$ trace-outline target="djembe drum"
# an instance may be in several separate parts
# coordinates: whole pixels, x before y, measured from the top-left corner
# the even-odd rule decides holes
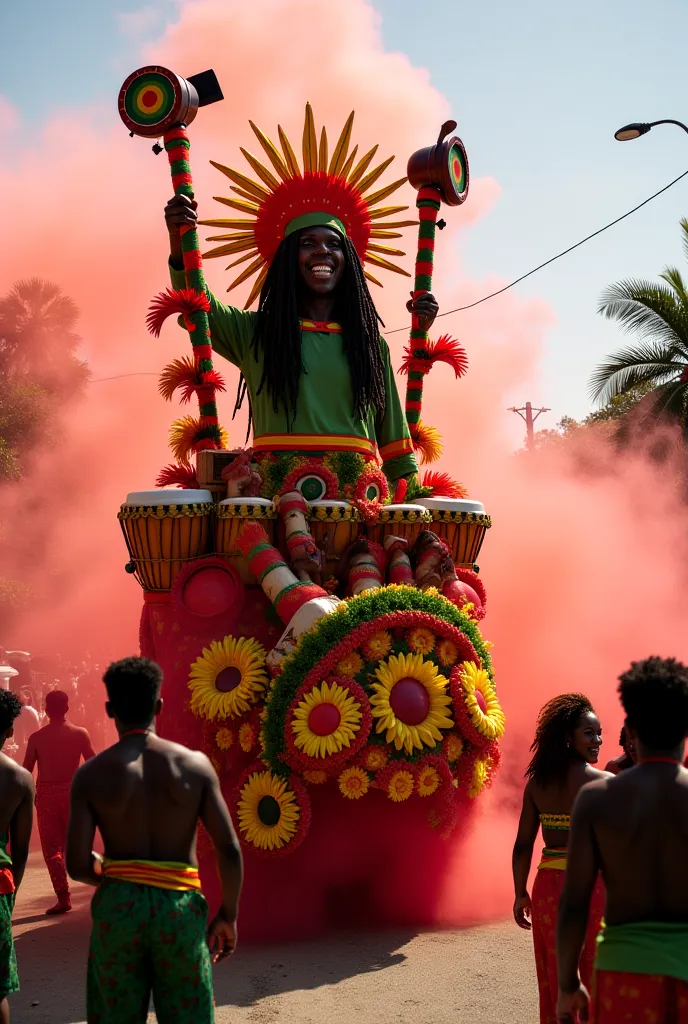
[[[128,495],[118,514],[131,559],[129,567],[146,591],[169,591],[177,574],[186,563],[210,551],[212,543],[212,494],[206,490],[161,488],[153,491],[133,492]]]

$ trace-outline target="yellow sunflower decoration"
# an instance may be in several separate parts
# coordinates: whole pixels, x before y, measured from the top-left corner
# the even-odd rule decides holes
[[[248,711],[268,685],[268,677],[265,668],[265,650],[252,638],[227,636],[221,641],[212,641],[209,648],[204,648],[202,655],[192,664],[188,684],[191,694],[191,710],[196,714],[211,720],[218,718],[236,718]]]
[[[363,668],[363,662],[360,656],[356,651],[352,651],[338,662],[336,669],[337,674],[349,678],[355,677]]]
[[[243,785],[240,792],[237,808],[237,814],[239,831],[247,842],[261,850],[269,851],[282,849],[292,841],[298,830],[300,813],[295,793],[289,789],[287,782],[267,770],[262,772],[254,772]]]
[[[386,783],[386,788],[387,796],[394,802],[402,802],[410,798],[413,793],[415,781],[413,774],[409,769],[401,768],[391,773]]]
[[[480,736],[489,741],[499,740],[504,734],[506,719],[493,687],[487,671],[469,660],[460,667],[460,680],[463,691],[466,710],[472,726]]]
[[[218,730],[215,737],[215,741],[218,748],[223,751],[229,750],[233,744],[234,740],[234,735],[231,729],[224,727]]]
[[[444,668],[452,668],[458,659],[458,649],[456,645],[452,640],[446,638],[439,641],[436,650],[437,659]]]
[[[431,630],[423,627],[418,627],[411,630],[408,637],[408,644],[412,652],[424,655],[431,653],[435,646],[435,637]]]
[[[292,728],[295,746],[308,756],[322,758],[338,753],[345,747],[349,747],[360,727],[362,715],[360,705],[346,688],[336,683],[324,682],[307,692],[294,710]]]
[[[250,722],[243,722],[239,729],[239,743],[242,749],[245,753],[249,753],[253,748],[256,742],[256,727]]]
[[[417,780],[417,792],[422,797],[428,797],[434,794],[440,786],[441,780],[438,770],[431,765],[425,765],[420,768]]]
[[[457,761],[462,754],[464,749],[464,744],[462,738],[451,732],[445,739],[443,746],[443,750],[448,762],[452,764]]]
[[[468,793],[469,797],[474,798],[485,788],[488,780],[490,762],[490,758],[477,758],[474,764],[468,787]]]
[[[313,785],[318,785],[326,783],[328,780],[328,776],[326,772],[317,769],[315,770],[308,770],[303,773],[303,777],[306,782]]]
[[[451,729],[454,724],[449,711],[452,697],[447,693],[448,682],[434,663],[424,660],[421,654],[392,655],[387,661],[379,665],[375,673],[377,680],[373,685],[373,694],[370,699],[373,718],[377,719],[376,732],[386,734],[386,742],[394,745],[397,750],[404,749],[408,755],[425,746],[433,747],[443,739],[441,729]]]
[[[392,646],[392,641],[390,633],[386,630],[378,630],[370,636],[364,646],[364,654],[372,661],[378,661],[388,656]]]
[[[340,775],[338,781],[340,791],[345,798],[352,799],[358,799],[363,796],[368,792],[370,784],[370,779],[366,772],[361,768],[357,766],[353,766],[344,770]]]

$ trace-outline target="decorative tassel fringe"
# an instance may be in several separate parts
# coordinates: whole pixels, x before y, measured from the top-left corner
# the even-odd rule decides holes
[[[170,401],[176,390],[181,389],[179,400],[183,403],[188,403],[192,397],[202,389],[209,388],[225,392],[225,383],[221,374],[217,370],[203,371],[197,370],[192,356],[184,356],[183,358],[174,360],[163,369],[158,385],[158,389],[163,398]]]
[[[159,338],[162,326],[167,318],[172,315],[182,315],[186,320],[196,312],[210,312],[210,304],[207,294],[190,289],[174,290],[169,288],[164,292],[160,292],[152,301],[146,319],[147,329],[155,336]]]
[[[439,431],[435,428],[426,424],[421,420],[411,432],[415,451],[420,454],[420,461],[422,465],[438,461],[441,457],[443,453],[443,445]]]
[[[184,489],[198,489],[200,486],[197,479],[195,468],[187,464],[182,463],[178,464],[171,464],[163,468],[156,479],[156,487],[169,487],[178,486]]]
[[[433,471],[427,471],[423,474],[420,484],[423,489],[429,489],[428,496],[453,498],[457,499],[466,498],[468,494],[467,490],[458,482],[452,479],[448,473]]]

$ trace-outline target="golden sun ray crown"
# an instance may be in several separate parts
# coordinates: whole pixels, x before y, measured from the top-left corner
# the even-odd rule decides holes
[[[240,198],[215,196],[217,201],[248,216],[238,219],[224,218],[199,221],[203,225],[227,229],[229,233],[206,238],[223,244],[203,254],[205,258],[239,255],[226,269],[245,263],[249,263],[229,285],[228,292],[253,276],[257,276],[245,305],[249,307],[261,291],[270,264],[290,222],[296,217],[313,212],[323,212],[340,220],[363,263],[409,276],[407,272],[391,261],[390,257],[402,257],[405,253],[379,241],[401,237],[396,229],[416,225],[414,220],[389,220],[409,207],[378,205],[406,182],[406,176],[372,192],[373,187],[395,157],[390,157],[369,170],[379,146],[374,146],[357,161],[358,145],[350,149],[354,112],[350,113],[330,157],[327,133],[323,126],[318,143],[312,109],[309,102],[306,106],[302,146],[303,170],[283,129],[277,126],[281,151],[253,122],[249,122],[273,170],[251,153],[240,149],[259,181],[214,161],[210,162],[232,181],[231,190]],[[381,284],[366,268],[365,277],[377,285]]]

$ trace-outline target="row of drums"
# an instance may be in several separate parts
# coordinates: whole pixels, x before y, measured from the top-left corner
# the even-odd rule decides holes
[[[118,514],[131,559],[127,569],[135,574],[146,591],[169,591],[176,575],[187,562],[212,553],[227,557],[246,584],[257,583],[236,544],[238,535],[245,521],[259,521],[264,527],[271,542],[285,553],[283,528],[272,501],[259,498],[231,498],[214,504],[210,491],[162,488],[154,491],[130,493]],[[364,523],[357,509],[347,502],[328,500],[309,503],[309,526],[314,539],[327,558],[327,571],[334,575],[343,551],[363,533],[381,544],[389,534],[406,538],[412,546],[422,529],[430,529],[448,544],[457,565],[471,566],[475,563],[487,529],[492,524],[482,504],[476,501],[442,498],[426,498],[416,504],[383,505],[376,521]]]

